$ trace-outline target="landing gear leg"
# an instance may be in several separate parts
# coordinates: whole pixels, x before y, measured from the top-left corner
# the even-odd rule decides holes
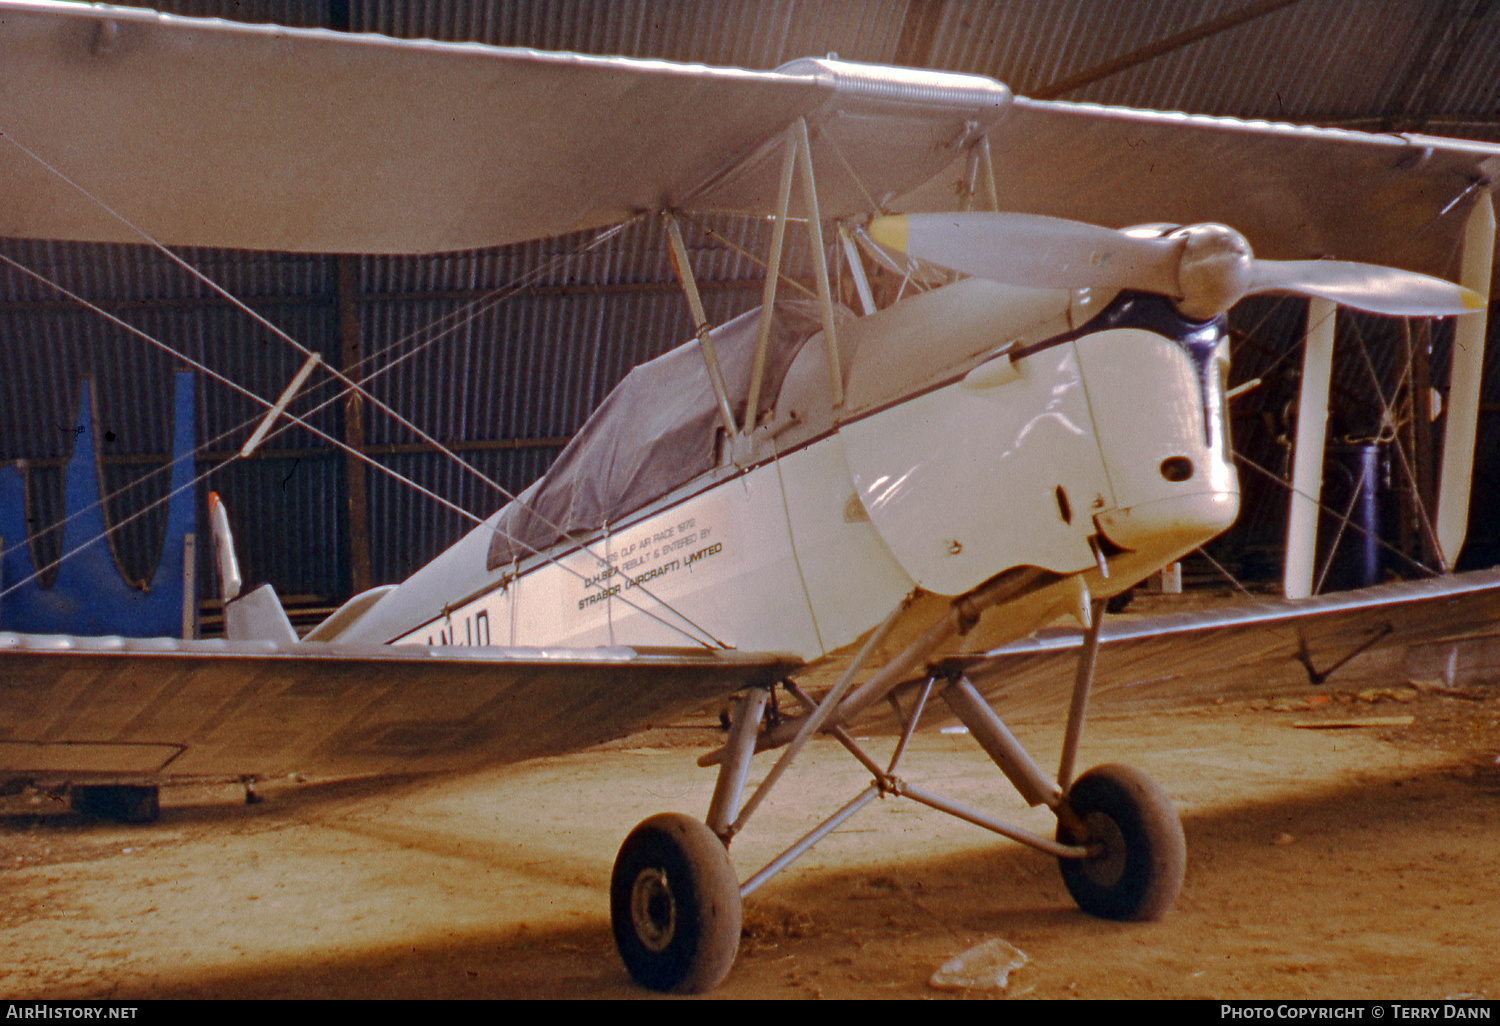
[[[657,815],[637,826],[620,850],[611,883],[613,930],[622,959],[637,982],[660,991],[696,992],[710,989],[727,974],[737,953],[742,900],[866,805],[883,796],[908,798],[1059,858],[1068,889],[1084,912],[1113,919],[1152,919],[1171,907],[1182,882],[1186,851],[1180,822],[1166,794],[1144,774],[1124,766],[1102,766],[1071,780],[1094,674],[1105,603],[1090,602],[1086,587],[1078,589],[1089,615],[1056,780],[1036,764],[967,676],[983,657],[953,656],[933,664],[926,661],[955,635],[966,631],[985,609],[1055,582],[1036,570],[995,579],[954,601],[950,611],[856,689],[853,679],[907,607],[904,602],[874,631],[838,683],[817,701],[788,680],[782,683],[807,712],[759,730],[768,693],[755,688],[740,701],[726,747],[701,757],[698,764],[721,766],[706,825],[679,814]],[[830,734],[873,774],[867,788],[739,886],[725,850],[807,740],[818,732]],[[896,770],[930,697],[940,697],[1031,807],[1045,804],[1058,815],[1056,840],[1040,836],[905,781]],[[891,702],[904,726],[892,757],[884,768],[863,751],[844,725],[881,699]],[[787,746],[749,798],[742,802],[750,761],[755,750]],[[900,691],[916,689],[909,710],[902,707]],[[926,663],[926,679],[909,677]]]
[[[944,699],[1030,805],[1048,804],[1058,816],[1056,853],[1065,884],[1080,908],[1091,915],[1118,920],[1156,919],[1172,906],[1182,883],[1186,859],[1185,840],[1178,815],[1166,793],[1142,771],[1112,764],[1095,768],[1073,782],[1072,777],[1093,680],[1099,637],[1105,611],[1103,602],[1093,602],[1089,628],[1083,640],[1056,785],[1046,778],[966,678],[960,676],[944,692]]]
[[[611,920],[617,947],[630,975],[643,986],[660,991],[698,993],[711,989],[727,975],[737,955],[742,919],[741,887],[726,850],[741,800],[759,725],[770,691],[756,687],[740,700],[730,732],[728,755],[721,767],[706,823],[673,812],[654,816],[640,823],[625,840],[616,859],[611,882]]]
[[[1171,907],[1180,889],[1185,870],[1186,850],[1181,822],[1168,796],[1149,776],[1131,767],[1116,764],[1097,767],[1070,783],[1095,668],[1098,640],[1105,612],[1104,603],[1094,603],[1091,623],[1081,650],[1057,783],[1066,793],[1056,808],[1059,822],[1056,837],[1061,844],[1087,847],[1091,853],[1085,858],[1059,858],[1059,865],[1066,887],[1082,911],[1103,918],[1134,921],[1157,919]]]

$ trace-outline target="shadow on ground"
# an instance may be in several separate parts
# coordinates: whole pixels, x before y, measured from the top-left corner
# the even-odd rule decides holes
[[[1176,908],[1157,924],[1119,924],[1090,919],[1074,909],[1049,858],[1007,842],[931,860],[905,843],[859,871],[791,872],[749,899],[740,961],[715,997],[923,997],[935,994],[925,982],[941,961],[988,937],[1001,936],[1028,953],[1032,961],[1013,979],[1010,996],[1059,997],[1440,997],[1480,993],[1493,975],[1493,952],[1500,949],[1500,916],[1486,882],[1500,874],[1500,771],[1493,765],[1460,765],[1417,775],[1328,788],[1293,799],[1189,814],[1184,819],[1189,849],[1188,877]],[[110,997],[551,998],[621,998],[647,996],[629,981],[615,954],[602,898],[598,916],[570,928],[531,929],[525,923],[423,945],[390,944],[216,972],[145,992],[114,991]],[[191,807],[173,810],[167,821],[214,822],[230,813]],[[329,792],[343,798],[365,794],[363,783]]]

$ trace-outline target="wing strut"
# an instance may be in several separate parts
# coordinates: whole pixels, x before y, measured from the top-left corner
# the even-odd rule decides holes
[[[781,268],[783,247],[798,143],[795,135],[790,129],[785,133],[784,152],[772,238],[766,266],[766,278],[763,288],[756,349],[747,401],[745,431],[747,435],[755,430],[774,304]]]
[[[1478,314],[1463,317],[1456,320],[1436,519],[1436,532],[1440,557],[1446,570],[1456,561],[1466,536],[1480,398],[1496,229],[1493,200],[1486,194],[1476,203],[1467,220],[1464,235],[1459,283],[1481,295],[1485,301]]]
[[[839,241],[861,304],[861,313],[866,316],[876,312],[877,306],[856,245],[853,240],[845,223],[840,222],[837,229]]]
[[[244,444],[238,455],[242,458],[250,456],[264,439],[274,423],[282,414],[315,368],[322,361],[318,352],[311,352],[304,363],[273,406],[268,411],[250,437]]]
[[[996,212],[1000,212],[992,153],[987,133],[979,139],[977,146],[980,157],[980,169],[983,173],[983,182],[985,190],[985,194],[990,210]]]
[[[793,176],[800,172],[817,293],[821,308],[825,349],[829,368],[833,407],[843,406],[842,368],[837,337],[835,315],[807,124],[799,117],[786,131],[775,219],[762,296],[762,306],[743,424],[736,423],[712,341],[708,336],[708,325],[677,222],[671,213],[664,214],[674,267],[688,299],[698,337],[731,443],[738,434],[750,436],[756,427],[772,313],[780,270]],[[868,313],[874,305],[866,284],[861,291]]]
[[[666,226],[672,262],[689,304],[695,332],[717,401],[727,435],[731,439],[737,434],[738,429],[700,295],[676,218],[670,211],[662,214]]]
[[[1307,327],[1297,417],[1297,429],[1285,551],[1283,591],[1286,598],[1305,598],[1311,595],[1316,549],[1316,542],[1337,307],[1332,301],[1311,297],[1308,302]]]
[[[841,365],[827,265],[809,137],[805,119],[799,117],[795,123],[798,159],[800,164],[815,278],[822,309],[825,348],[829,367],[832,405],[835,409],[842,408],[844,401]]]

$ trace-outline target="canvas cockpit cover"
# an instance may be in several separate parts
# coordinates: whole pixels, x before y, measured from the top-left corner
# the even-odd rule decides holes
[[[633,369],[604,400],[558,457],[546,474],[497,516],[486,565],[491,570],[526,557],[567,537],[590,533],[617,521],[715,466],[715,437],[720,424],[718,406],[697,339]],[[775,398],[791,363],[807,339],[822,328],[818,305],[808,300],[786,300],[775,303],[761,395]],[[736,417],[743,422],[761,312],[757,307],[711,332]]]

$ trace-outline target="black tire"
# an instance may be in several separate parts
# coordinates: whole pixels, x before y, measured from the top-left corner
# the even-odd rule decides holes
[[[727,975],[736,957],[740,938],[742,907],[737,878],[722,841],[703,823],[682,814],[664,813],[643,821],[626,838],[615,861],[611,884],[612,927],[620,955],[632,977],[643,986],[660,991],[695,993],[709,990]]]
[[[1103,849],[1095,858],[1058,860],[1069,893],[1084,912],[1110,920],[1143,921],[1159,918],[1174,902],[1182,884],[1186,860],[1186,846],[1180,819],[1167,794],[1145,773],[1124,765],[1104,765],[1090,770],[1075,782],[1066,799],[1070,809],[1088,828],[1088,838],[1078,838],[1060,822],[1056,839],[1065,844],[1101,844]]]
[[[159,789],[154,786],[124,785],[85,785],[70,787],[69,792],[69,804],[74,811],[97,818],[128,824],[144,824],[154,822],[159,818]]]

